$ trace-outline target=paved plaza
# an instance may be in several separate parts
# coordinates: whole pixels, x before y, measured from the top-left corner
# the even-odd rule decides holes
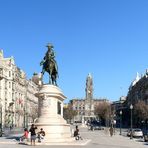
[[[126,134],[124,131],[121,136],[117,130],[114,136],[113,134],[113,137],[110,137],[108,132],[106,130],[102,130],[90,131],[86,128],[80,128],[80,132],[83,138],[83,140],[75,141],[72,144],[68,145],[62,144],[64,145],[37,145],[34,147],[38,148],[42,147],[43,148],[66,148],[64,147],[71,148],[76,147],[78,148],[83,147],[90,148],[94,147],[103,148],[144,148],[148,147],[148,143],[147,142],[143,142],[143,139],[132,139],[132,140],[128,137],[125,136]],[[15,140],[15,136],[17,135],[12,135],[9,137],[1,137],[0,140],[0,148],[20,148],[29,147],[33,147],[35,146],[17,144],[19,142]]]

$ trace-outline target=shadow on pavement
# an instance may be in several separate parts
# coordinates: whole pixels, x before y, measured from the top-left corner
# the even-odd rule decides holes
[[[19,141],[20,140],[20,136],[8,136],[10,137],[6,137],[6,139],[9,139]]]

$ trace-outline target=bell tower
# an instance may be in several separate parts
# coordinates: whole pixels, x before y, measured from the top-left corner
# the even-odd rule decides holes
[[[86,98],[87,100],[91,100],[93,97],[93,82],[91,74],[89,73],[86,79],[86,89],[85,90],[86,94]]]
[[[93,80],[91,74],[89,73],[86,79],[86,86],[85,90],[86,94],[85,101],[85,116],[91,117],[90,116],[94,115],[93,110],[94,112],[93,98]]]

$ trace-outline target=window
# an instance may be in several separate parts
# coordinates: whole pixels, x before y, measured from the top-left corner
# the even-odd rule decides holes
[[[11,77],[11,71],[9,71],[9,77]]]
[[[11,82],[9,82],[9,88],[11,88]]]
[[[61,102],[58,101],[57,104],[57,108],[58,114],[61,114]]]

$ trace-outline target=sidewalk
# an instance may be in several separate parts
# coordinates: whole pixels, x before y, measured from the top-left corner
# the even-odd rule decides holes
[[[23,134],[23,130],[21,129],[14,129],[10,131],[9,129],[7,130],[5,130],[5,134],[2,136],[4,137],[0,137],[0,144],[5,144],[9,145],[14,144],[12,145],[17,144],[30,145],[30,139],[29,142],[21,143],[19,141],[20,138]],[[53,142],[47,143],[41,142],[43,143],[38,143],[36,139],[36,145],[58,145],[56,146],[61,145],[66,145],[64,146],[69,145],[85,145],[91,141],[90,139],[77,140],[76,141],[74,137],[68,142],[69,141],[65,142]]]

